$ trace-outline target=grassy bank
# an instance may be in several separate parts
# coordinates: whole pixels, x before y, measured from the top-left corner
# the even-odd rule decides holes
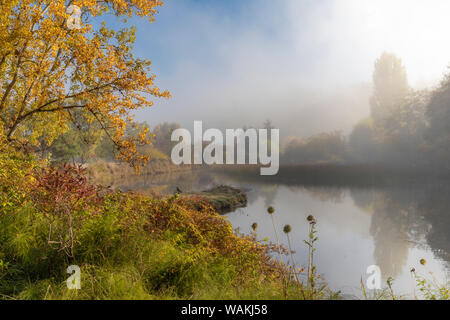
[[[32,158],[2,153],[0,160],[0,297],[4,299],[284,299],[323,298],[325,293],[308,289],[292,280],[288,268],[270,257],[275,245],[255,240],[255,234],[249,236],[235,235],[229,222],[206,203],[183,199],[175,195],[169,198],[153,197],[112,191],[89,183],[82,168],[68,166],[57,169],[36,162]],[[81,290],[68,290],[66,284],[67,275],[66,270],[69,265],[78,265],[81,271]]]
[[[242,190],[228,186],[222,185],[201,192],[182,195],[182,197],[186,199],[191,201],[194,205],[197,203],[201,203],[205,201],[212,206],[215,211],[221,214],[224,214],[233,211],[238,208],[245,207],[247,204],[247,196]]]

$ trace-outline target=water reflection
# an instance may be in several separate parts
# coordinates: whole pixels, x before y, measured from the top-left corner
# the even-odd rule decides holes
[[[365,280],[367,267],[374,264],[380,266],[384,280],[391,276],[395,279],[394,288],[401,294],[411,294],[414,290],[409,268],[415,267],[418,272],[424,271],[418,262],[422,258],[428,259],[427,269],[433,272],[441,283],[445,283],[449,268],[450,254],[450,184],[434,182],[428,182],[421,185],[391,186],[368,188],[313,187],[289,185],[251,182],[201,171],[193,173],[181,174],[170,179],[141,179],[146,182],[132,182],[127,188],[143,191],[152,189],[160,192],[172,193],[176,185],[187,191],[199,191],[221,183],[243,188],[248,194],[248,206],[227,215],[231,223],[243,233],[250,233],[252,222],[258,222],[258,238],[274,238],[272,222],[266,210],[271,204],[276,208],[275,219],[282,242],[287,245],[287,240],[281,230],[286,223],[293,227],[292,238],[296,261],[303,265],[307,264],[307,249],[303,242],[308,232],[307,216],[312,213],[318,221],[317,227],[319,234],[316,261],[318,269],[332,288],[358,295],[361,277]]]
[[[196,170],[198,171],[185,171],[173,172],[165,174],[155,174],[150,176],[140,175],[131,175],[115,183],[112,187],[115,189],[119,188],[123,191],[130,191],[148,194],[152,192],[157,192],[164,195],[173,194],[176,190],[177,187],[186,192],[194,192],[201,191],[216,185],[216,182],[214,176],[204,171]]]

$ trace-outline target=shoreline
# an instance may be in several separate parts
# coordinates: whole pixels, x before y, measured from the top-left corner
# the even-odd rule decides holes
[[[246,207],[248,202],[247,195],[241,189],[225,185],[220,185],[204,191],[192,193],[188,193],[182,196],[182,197],[195,202],[199,200],[203,200],[208,202],[218,213],[222,215],[233,211],[239,208]]]
[[[362,187],[422,184],[427,182],[438,181],[450,182],[450,174],[439,174],[435,171],[423,169],[391,167],[371,165],[322,164],[299,164],[297,165],[281,165],[278,174],[274,176],[261,176],[259,173],[260,165],[211,166],[210,170],[217,173],[248,180],[253,182],[268,183],[277,183],[282,182],[289,185],[322,186],[351,187]]]

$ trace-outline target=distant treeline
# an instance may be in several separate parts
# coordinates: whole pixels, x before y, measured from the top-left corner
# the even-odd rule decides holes
[[[290,138],[283,147],[281,160],[283,164],[325,163],[360,164],[415,168],[434,168],[447,172],[450,168],[450,74],[446,75],[439,86],[431,90],[416,91],[409,86],[405,68],[400,59],[393,54],[383,53],[375,63],[375,68],[373,76],[373,94],[370,101],[371,111],[370,117],[361,120],[354,128],[348,138],[339,132],[323,133],[305,139],[294,137]]]
[[[375,63],[373,77],[373,94],[370,101],[371,110],[370,116],[356,124],[350,135],[346,136],[340,132],[324,132],[307,138],[289,137],[281,146],[280,162],[284,165],[324,164],[359,165],[429,169],[434,168],[444,172],[450,172],[450,73],[446,75],[439,86],[431,90],[414,90],[409,85],[405,68],[400,59],[393,54],[383,53]],[[112,161],[116,159],[117,147],[112,141],[108,128],[101,128],[98,123],[91,122],[80,113],[73,112],[72,123],[67,131],[49,145],[42,140],[39,152],[57,162],[85,162],[99,160]],[[181,125],[175,123],[163,123],[152,128],[145,122],[127,125],[125,137],[136,137],[144,130],[152,139],[152,145],[137,145],[138,152],[155,160],[170,159],[172,148],[177,142],[171,142],[171,133]],[[268,119],[262,126],[266,129],[275,128]]]

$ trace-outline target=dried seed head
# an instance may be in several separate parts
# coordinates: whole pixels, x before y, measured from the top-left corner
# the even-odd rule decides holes
[[[289,233],[293,230],[292,229],[290,225],[285,225],[283,229],[284,233],[288,234]]]
[[[313,215],[309,215],[307,218],[307,221],[310,222],[315,222],[315,219]]]
[[[256,222],[251,225],[251,226],[254,232],[255,231],[256,231],[258,227],[258,225]]]
[[[421,259],[420,260],[420,264],[425,265],[426,264],[426,260],[423,258]]]
[[[273,206],[269,206],[267,210],[267,211],[269,214],[273,214],[275,210]]]

